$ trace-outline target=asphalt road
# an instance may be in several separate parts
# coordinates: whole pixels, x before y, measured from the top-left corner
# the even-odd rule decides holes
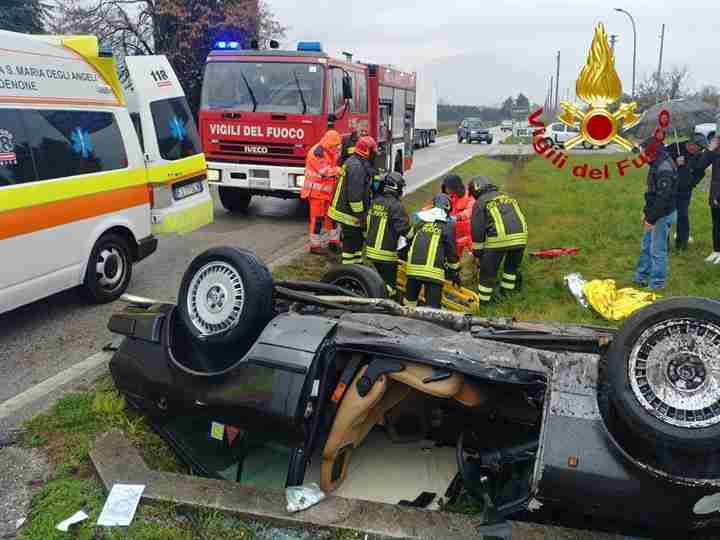
[[[112,337],[105,327],[110,315],[118,309],[119,305],[87,306],[74,291],[66,291],[0,316],[0,403],[98,352]],[[183,273],[190,260],[208,247],[222,245],[235,245],[254,250],[268,264],[302,246],[305,240],[307,216],[300,202],[259,198],[253,201],[247,215],[229,215],[215,200],[215,223],[186,236],[162,239],[155,254],[135,267],[129,293],[169,300],[175,299]],[[501,145],[457,144],[455,136],[439,138],[434,145],[416,152],[414,168],[405,176],[409,187],[421,185],[466,158],[475,154],[491,154],[508,150]]]

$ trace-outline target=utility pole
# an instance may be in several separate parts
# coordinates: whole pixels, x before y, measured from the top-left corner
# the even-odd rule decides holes
[[[613,52],[614,54],[615,48],[615,44],[617,40],[618,36],[619,35],[613,34],[611,34],[610,37],[610,45],[611,49]]]
[[[664,43],[665,29],[665,25],[663,23],[660,38],[660,43],[659,60],[657,76],[657,89],[656,102],[659,102],[661,86],[662,70],[662,64]]]
[[[631,14],[625,10],[620,8],[615,8],[615,11],[623,13],[628,16],[632,24],[633,32],[633,59],[632,92],[632,97],[634,100],[635,94],[635,90],[637,55],[637,32],[635,20]]]
[[[549,109],[553,107],[553,97],[554,81],[554,77],[552,76],[551,75],[550,80],[549,94],[548,107]]]
[[[557,66],[556,70],[555,89],[555,98],[554,105],[556,111],[558,109],[559,101],[558,103],[559,95],[559,82],[560,62],[560,51],[557,52]]]

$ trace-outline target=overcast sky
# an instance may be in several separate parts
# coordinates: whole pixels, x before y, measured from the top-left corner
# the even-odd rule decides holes
[[[691,73],[691,87],[696,88],[706,84],[720,85],[720,3],[716,0],[616,0],[443,0],[327,0],[267,0],[280,22],[289,27],[284,46],[295,47],[297,40],[320,40],[328,52],[336,54],[343,50],[351,50],[360,61],[394,64],[403,68],[420,70],[428,65],[437,82],[441,96],[453,103],[494,104],[511,94],[523,91],[536,102],[544,102],[550,76],[555,74],[555,54],[561,50],[560,94],[563,99],[569,88],[574,92],[574,82],[585,60],[596,22],[604,22],[609,34],[617,34],[616,64],[626,92],[631,90],[633,35],[631,23],[626,15],[613,11],[613,7],[623,8],[632,13],[636,21],[638,36],[638,81],[658,67],[661,24],[666,23],[663,68],[687,63]]]

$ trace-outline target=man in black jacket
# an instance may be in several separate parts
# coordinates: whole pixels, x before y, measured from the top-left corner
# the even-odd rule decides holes
[[[426,301],[426,306],[437,309],[441,308],[443,284],[447,278],[460,285],[459,262],[455,245],[455,236],[454,227],[448,217],[451,210],[451,199],[442,193],[435,196],[432,209],[424,210],[417,213],[418,222],[414,225],[409,234],[411,242],[406,265],[407,280],[404,304],[408,306],[417,306],[418,298],[423,287]]]
[[[363,232],[366,226],[366,218],[370,203],[372,180],[377,173],[372,161],[377,151],[377,144],[371,137],[365,136],[359,139],[354,152],[343,164],[344,174],[338,179],[329,210],[327,215],[333,220],[341,224],[342,238],[342,264],[361,264],[363,259]]]
[[[676,218],[676,197],[678,178],[676,165],[667,152],[664,145],[651,138],[643,143],[643,149],[650,161],[650,169],[647,176],[647,190],[645,194],[645,204],[642,216],[642,222],[645,232],[642,240],[640,256],[637,263],[635,274],[635,282],[641,286],[648,286],[652,289],[661,289],[665,287],[668,273],[668,242],[670,229]]]
[[[407,237],[411,227],[408,215],[400,200],[402,196],[405,183],[404,179],[400,173],[393,172],[386,175],[381,183],[379,190],[373,199],[368,215],[365,254],[366,258],[373,263],[378,272],[383,278],[389,298],[396,299],[397,292],[396,288],[398,263],[398,253],[407,243]]]
[[[691,139],[685,142],[671,144],[666,147],[669,155],[675,161],[678,171],[678,184],[676,200],[677,217],[676,238],[676,250],[686,250],[690,239],[689,209],[693,190],[705,175],[704,169],[698,166],[698,161],[701,156],[701,152],[705,144],[705,137],[700,134],[695,134]]]
[[[708,147],[699,160],[697,165],[704,170],[712,164],[712,172],[709,199],[713,224],[713,252],[704,261],[716,264],[720,264],[720,137],[715,137],[710,143]]]

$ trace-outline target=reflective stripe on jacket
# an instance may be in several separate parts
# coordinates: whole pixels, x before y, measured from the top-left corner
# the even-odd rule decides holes
[[[516,200],[505,194],[493,191],[480,196],[474,205],[471,224],[473,243],[472,247],[474,251],[486,249],[505,249],[513,247],[527,245],[528,232],[525,218]]]
[[[360,226],[360,218],[364,218],[369,207],[371,179],[375,174],[373,167],[368,161],[355,154],[348,158],[343,166],[343,173],[338,179],[328,214],[330,218],[337,222],[356,227]]]
[[[451,224],[440,221],[433,222],[421,222],[415,225],[410,233],[412,240],[408,255],[406,269],[407,276],[423,280],[428,280],[443,283],[445,279],[445,270],[459,270],[459,262],[455,245],[455,235],[454,228]]]
[[[305,177],[302,190],[300,194],[301,198],[317,198],[325,200],[330,200],[335,189],[336,181],[335,176],[338,172],[337,161],[337,156],[333,156],[328,152],[318,143],[308,152],[306,160],[305,173]]]
[[[402,236],[408,236],[410,225],[408,216],[400,201],[394,196],[387,194],[380,194],[375,197],[371,205],[367,221],[366,254],[369,259],[386,262],[393,262],[398,260],[397,247],[398,239]]]

